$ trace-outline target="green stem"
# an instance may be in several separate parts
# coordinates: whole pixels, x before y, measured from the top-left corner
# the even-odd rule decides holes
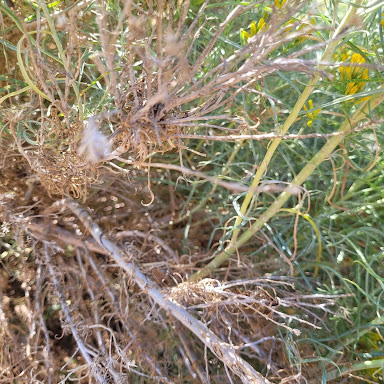
[[[25,87],[16,91],[10,93],[0,98],[0,105],[7,99],[29,90],[31,89],[31,86],[26,86],[28,87]]]
[[[210,192],[202,199],[198,205],[193,208],[186,214],[182,216],[177,219],[173,220],[173,225],[175,225],[183,221],[189,217],[196,212],[204,208],[209,199],[210,199],[215,192],[218,186],[218,184],[214,184]],[[228,173],[229,169],[230,164],[231,165],[235,158],[238,152],[243,146],[245,141],[243,140],[239,142],[238,142],[235,147],[231,154],[226,163],[222,168],[221,173],[222,176],[224,176]],[[170,224],[167,224],[163,226],[166,227]]]
[[[246,195],[240,209],[240,213],[236,218],[232,237],[229,246],[212,260],[206,267],[199,271],[190,278],[193,280],[197,280],[208,275],[223,263],[235,252],[237,248],[245,243],[252,236],[272,217],[273,217],[290,197],[290,192],[283,192],[280,196],[262,216],[239,238],[242,221],[257,187],[282,139],[277,138],[273,139],[262,162],[258,168],[249,191]],[[343,30],[353,24],[358,7],[362,4],[363,0],[358,0],[349,10],[334,33],[332,40],[329,42],[321,59],[322,62],[329,62],[332,58],[334,52],[342,37],[341,34]],[[319,70],[313,77],[300,96],[288,117],[281,128],[279,134],[285,134],[296,120],[306,101],[314,89],[320,77],[320,71],[326,70],[326,64],[319,65]],[[323,148],[307,165],[292,182],[292,184],[299,185],[312,173],[318,164],[325,159],[344,137],[344,135],[340,135],[332,138]],[[347,119],[341,126],[339,130],[346,128],[350,124]],[[326,153],[325,157],[322,156]]]
[[[20,38],[20,39],[17,45],[17,59],[19,66],[21,72],[25,81],[29,86],[32,89],[39,95],[47,100],[51,102],[53,102],[50,97],[41,91],[34,83],[29,76],[25,67],[24,64],[21,54],[21,47],[23,40],[28,36],[24,35]]]
[[[39,1],[49,26],[51,33],[56,45],[58,50],[59,56],[67,73],[70,73],[70,69],[68,65],[66,56],[59,37],[56,30],[55,26],[50,14],[47,6],[44,1]],[[83,119],[83,110],[82,101],[80,95],[79,89],[76,83],[77,82],[73,82],[72,87],[75,93],[77,100],[80,121],[84,120]]]
[[[334,370],[328,373],[327,374],[327,382],[333,380],[334,380],[339,377],[344,376],[356,371],[361,371],[371,369],[379,369],[379,368],[383,369],[384,365],[384,359],[378,359],[376,360],[368,360],[363,362],[359,362],[354,364],[350,367],[339,370]]]
[[[266,171],[271,160],[277,148],[282,140],[282,138],[275,138],[271,143],[268,148],[267,152],[255,175],[250,190],[245,197],[240,210],[240,214],[236,219],[231,240],[231,244],[236,244],[240,230],[240,226],[242,222],[242,216],[245,215],[254,193],[262,177]],[[287,119],[285,121],[279,134],[285,134],[296,120],[306,101],[314,89],[320,77],[320,71],[324,71],[327,65],[319,65],[319,70],[313,77],[300,96]],[[354,18],[359,5],[361,5],[362,0],[359,0],[351,7],[335,32],[331,41],[327,46],[321,60],[323,62],[329,62],[335,49],[343,36],[339,36],[344,29],[354,23]]]
[[[378,162],[378,166],[374,169],[370,171],[368,180],[364,178],[365,179],[359,179],[354,182],[349,189],[346,194],[344,194],[343,200],[345,201],[355,196],[356,192],[363,186],[368,184],[369,186],[369,181],[371,180],[378,175],[382,174],[384,166],[384,163],[380,163],[380,159]]]
[[[227,248],[220,253],[206,266],[190,277],[189,281],[197,281],[207,276],[226,261],[239,247],[243,245],[258,231],[262,228],[264,224],[277,214],[292,194],[289,192],[292,186],[299,186],[315,171],[316,167],[329,157],[334,150],[344,138],[346,135],[338,135],[331,138],[322,148],[306,165],[292,181],[288,186],[264,213],[255,221],[253,225],[240,236],[235,243],[230,243]],[[361,105],[351,118],[346,118],[339,128],[338,132],[348,132],[360,121],[365,118],[368,114],[384,101],[384,93],[379,94],[369,102],[369,107],[367,102]],[[384,90],[384,85],[379,89]]]
[[[373,329],[381,326],[384,325],[384,319],[378,317],[373,320],[365,325],[363,329],[358,330],[349,337],[346,337],[348,338],[342,340],[342,344],[336,348],[332,349],[334,350],[328,354],[327,357],[328,360],[334,360],[334,358],[336,354],[340,354],[343,349],[348,347],[349,345],[358,340]]]

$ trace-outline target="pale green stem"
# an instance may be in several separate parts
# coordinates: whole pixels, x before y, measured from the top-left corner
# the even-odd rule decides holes
[[[30,78],[24,65],[24,63],[21,54],[21,46],[24,39],[25,38],[29,36],[25,35],[20,38],[20,39],[17,45],[17,49],[16,53],[17,55],[17,59],[19,66],[20,71],[22,74],[25,81],[29,86],[32,89],[38,94],[42,97],[52,102],[51,98],[40,90],[34,83]]]
[[[345,201],[353,197],[355,193],[359,190],[360,187],[367,184],[367,180],[365,179],[358,179],[353,183],[349,189],[346,194],[344,194],[343,200]],[[371,179],[378,175],[381,175],[383,171],[384,165],[384,164],[379,164],[376,168],[369,172],[369,178]]]
[[[251,227],[242,234],[234,244],[230,243],[227,248],[220,253],[205,267],[190,277],[189,281],[196,281],[207,276],[226,261],[238,248],[244,244],[258,231],[262,228],[264,224],[277,214],[292,194],[289,192],[292,186],[299,186],[315,171],[316,167],[329,157],[334,150],[344,138],[346,135],[338,135],[331,138],[322,148],[306,165],[292,181],[290,185],[286,188],[274,202],[254,223]],[[375,108],[384,101],[384,94],[383,92],[370,100],[368,109],[367,102],[361,105],[351,118],[346,118],[339,128],[338,132],[348,132],[360,121],[368,115]],[[384,91],[384,85],[380,89]]]
[[[349,374],[353,372],[366,370],[371,369],[380,369],[380,367],[383,371],[384,365],[384,359],[379,359],[375,360],[368,360],[363,362],[359,362],[354,364],[350,367],[339,370],[334,370],[328,373],[327,374],[327,382],[330,381],[334,380],[339,377],[348,375]]]
[[[26,87],[25,87],[16,91],[10,93],[0,98],[0,105],[7,99],[11,97],[15,96],[26,91],[30,90],[31,88],[32,87],[28,86]]]
[[[236,244],[237,239],[240,231],[240,226],[242,222],[242,216],[245,215],[254,193],[262,177],[267,169],[270,162],[274,154],[282,139],[283,138],[277,138],[272,140],[269,146],[266,154],[262,162],[258,168],[252,183],[250,190],[245,197],[240,210],[240,215],[236,217],[233,234],[232,233],[231,244]],[[288,117],[281,128],[279,134],[285,134],[296,120],[306,101],[314,89],[320,77],[320,71],[325,70],[326,66],[324,63],[323,65],[319,65],[319,70],[310,81],[300,96]],[[343,30],[353,24],[358,7],[364,0],[360,0],[350,7],[347,13],[337,29],[334,33],[333,37],[327,46],[320,62],[329,62],[331,59],[335,49],[339,43],[342,37],[341,34]]]
[[[61,42],[57,34],[57,32],[47,6],[44,1],[39,1],[42,8],[52,34],[54,40],[58,50],[59,56],[62,62],[67,73],[69,73],[70,69],[68,65],[66,56],[63,49]],[[82,103],[78,86],[75,81],[72,85],[74,91],[76,95],[79,113],[79,118],[81,122],[83,119],[83,110]]]
[[[384,325],[384,319],[383,319],[379,317],[364,325],[366,326],[364,328],[359,330],[351,336],[347,338],[342,340],[342,344],[327,355],[327,359],[330,360],[334,360],[334,356],[337,354],[341,354],[342,349],[346,348],[348,346],[354,342],[355,342],[361,338],[366,334],[371,331],[375,328]]]
[[[211,190],[200,202],[197,206],[192,209],[186,214],[182,216],[177,219],[173,220],[173,225],[175,225],[183,221],[190,216],[201,209],[204,208],[207,202],[212,196],[216,190],[218,186],[218,184],[214,184]],[[237,143],[228,160],[224,166],[222,168],[221,172],[221,176],[225,176],[228,172],[230,164],[233,162],[238,152],[242,147],[243,146],[245,141],[244,140]]]

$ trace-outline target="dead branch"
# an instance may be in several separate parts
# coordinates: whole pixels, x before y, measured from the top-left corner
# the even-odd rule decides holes
[[[53,264],[51,260],[50,253],[47,243],[44,243],[44,251],[47,264],[51,278],[54,284],[55,288],[60,300],[61,307],[64,313],[66,320],[70,327],[73,336],[81,353],[91,370],[92,375],[94,376],[98,383],[107,384],[106,380],[95,363],[94,359],[90,355],[89,351],[86,346],[77,329],[75,324],[72,319],[69,308],[68,307],[59,281],[53,268]]]
[[[274,133],[270,133],[253,135],[224,135],[220,136],[206,135],[182,134],[178,134],[170,137],[173,138],[184,138],[201,140],[218,141],[226,141],[249,140],[265,140],[279,138],[286,140],[308,139],[315,138],[327,138],[349,134],[352,132],[358,132],[364,130],[368,128],[367,126],[363,127],[358,127],[352,130],[339,132],[325,133],[298,134],[293,134],[279,135]]]
[[[134,231],[123,231],[119,232],[114,236],[119,240],[125,237],[138,237],[142,238],[147,239],[150,241],[153,241],[159,244],[168,254],[176,263],[180,260],[174,250],[161,239],[158,237],[152,234],[148,233],[144,233],[137,230],[132,230]]]
[[[93,239],[85,239],[85,240],[80,237],[74,236],[74,234],[62,228],[52,225],[47,226],[46,224],[37,222],[26,223],[26,227],[34,236],[43,241],[54,241],[59,244],[66,245],[72,245],[75,247],[86,248],[93,252],[96,252],[100,254],[108,255],[108,252],[104,248],[99,246]]]
[[[57,209],[67,208],[71,210],[81,221],[89,231],[97,242],[106,250],[117,264],[133,279],[143,292],[150,296],[152,300],[168,313],[177,319],[198,337],[212,352],[216,357],[245,383],[254,384],[265,384],[270,383],[267,379],[263,378],[253,367],[239,356],[233,346],[224,342],[218,337],[205,325],[189,314],[183,306],[166,298],[157,285],[147,278],[135,264],[124,260],[124,251],[115,244],[106,238],[104,233],[100,227],[92,220],[86,209],[72,199],[62,199],[54,204],[52,208]]]

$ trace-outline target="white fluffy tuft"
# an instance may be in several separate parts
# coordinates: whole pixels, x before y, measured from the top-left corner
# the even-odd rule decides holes
[[[83,137],[81,141],[81,145],[77,152],[81,155],[85,155],[86,159],[91,163],[94,164],[101,161],[107,157],[111,152],[111,144],[106,136],[99,132],[98,127],[97,121],[98,117],[94,116],[87,121],[87,125],[84,131]]]

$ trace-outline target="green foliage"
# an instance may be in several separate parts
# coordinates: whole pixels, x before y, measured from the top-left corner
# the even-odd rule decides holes
[[[16,73],[4,59],[4,73],[0,74],[1,133],[3,147],[10,139],[32,167],[37,164],[42,168],[35,170],[52,194],[71,194],[86,199],[89,186],[99,178],[98,165],[86,166],[86,158],[76,155],[81,142],[84,121],[105,111],[118,110],[126,119],[103,128],[108,135],[126,134],[113,149],[121,149],[123,142],[127,149],[114,158],[106,160],[103,166],[121,175],[130,172],[136,160],[177,166],[181,160],[192,172],[180,178],[174,173],[153,173],[149,178],[160,194],[171,189],[178,196],[171,222],[184,228],[180,253],[191,258],[200,253],[209,253],[210,264],[195,264],[193,278],[205,277],[209,271],[219,279],[255,278],[261,275],[293,279],[302,293],[337,298],[337,307],[318,316],[321,304],[281,309],[291,315],[309,317],[323,329],[313,330],[299,322],[290,319],[301,332],[300,337],[277,325],[286,325],[283,316],[277,323],[274,335],[284,340],[287,359],[294,368],[290,374],[310,375],[314,365],[317,379],[339,382],[349,373],[380,382],[383,378],[384,205],[383,114],[384,86],[382,70],[384,43],[382,10],[378,3],[359,1],[354,4],[335,2],[277,1],[261,2],[223,2],[192,0],[180,29],[180,37],[194,25],[179,53],[167,54],[167,45],[158,38],[150,3],[136,4],[128,18],[124,2],[108,0],[103,7],[90,1],[77,21],[71,11],[82,3],[31,1],[13,8],[1,3],[0,10],[5,20],[0,41],[2,51],[18,65]],[[160,84],[166,84],[169,104],[175,103],[165,118],[171,121],[183,120],[184,125],[160,128],[153,126],[154,114],[143,120],[143,129],[136,129],[130,118],[160,91]],[[180,2],[164,3],[164,29],[176,30],[182,14]],[[208,239],[202,246],[189,243],[201,216],[212,224]],[[11,238],[4,238],[2,258],[20,257],[16,244]],[[24,26],[43,18],[45,23],[38,33]],[[246,188],[237,192],[219,185],[215,179]],[[228,16],[240,3],[245,9],[224,25]],[[11,116],[19,108],[24,114],[16,124]],[[159,68],[168,74],[167,81],[148,81],[162,77]],[[107,37],[116,39],[110,52]],[[254,135],[275,135],[261,141]],[[167,207],[167,200],[159,198],[158,203]],[[211,85],[228,75],[228,81]],[[31,110],[38,110],[41,116],[31,116]],[[204,172],[207,178],[201,178],[196,171]],[[222,24],[223,28],[218,37],[215,33]]]

